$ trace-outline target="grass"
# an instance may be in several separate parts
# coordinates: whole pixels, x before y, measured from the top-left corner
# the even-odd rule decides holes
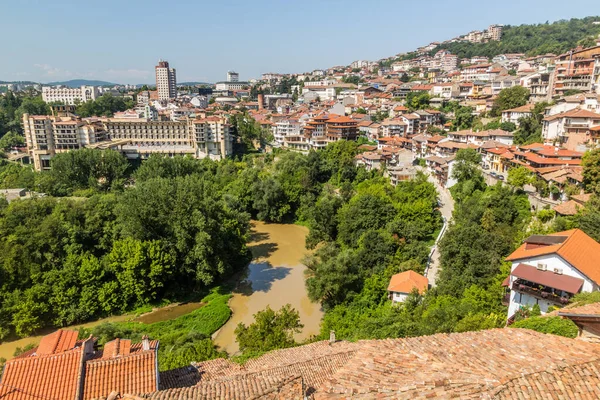
[[[232,294],[227,288],[217,287],[211,290],[209,294],[202,299],[204,306],[180,317],[170,320],[147,324],[136,322],[123,322],[103,324],[91,329],[80,329],[79,338],[87,337],[91,334],[98,338],[99,343],[103,344],[118,337],[131,339],[135,342],[140,341],[143,335],[147,335],[152,339],[160,340],[159,353],[159,366],[161,371],[181,367],[187,365],[193,361],[201,361],[221,357],[226,357],[226,354],[216,350],[210,337],[227,322],[231,315],[231,311],[227,304]]]

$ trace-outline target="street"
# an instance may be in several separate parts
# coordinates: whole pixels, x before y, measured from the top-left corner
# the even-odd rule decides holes
[[[439,241],[445,232],[451,219],[454,208],[454,201],[449,191],[440,185],[431,174],[428,174],[428,180],[434,184],[438,193],[438,197],[441,204],[440,211],[444,219],[444,226],[433,247],[430,256],[429,264],[426,269],[426,277],[428,278],[430,286],[435,287],[440,264],[439,253],[437,246]]]

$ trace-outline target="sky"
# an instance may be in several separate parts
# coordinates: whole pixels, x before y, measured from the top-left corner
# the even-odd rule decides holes
[[[442,41],[475,30],[482,30],[491,24],[519,25],[525,23],[538,23],[600,14],[598,0],[507,0],[500,2],[489,2],[478,0],[344,0],[57,0],[0,0],[0,81],[29,80],[43,83],[74,79],[94,79],[120,83],[153,83],[154,67],[159,59],[167,60],[177,71],[177,82],[200,81],[213,82],[225,79],[227,70],[235,70],[243,81],[258,77],[265,72],[292,73],[349,64],[355,60],[375,60],[411,50],[434,41]]]

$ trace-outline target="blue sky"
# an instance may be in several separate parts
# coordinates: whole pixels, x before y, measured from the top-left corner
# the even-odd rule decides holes
[[[300,72],[337,65],[345,65],[357,59],[374,60],[410,50],[433,41],[441,41],[475,29],[484,29],[491,23],[511,24],[534,23],[600,14],[599,0],[572,0],[568,2],[553,0],[509,0],[492,2],[479,0],[431,0],[427,1],[385,0],[210,0],[0,0],[0,80],[30,80],[44,82],[81,78],[105,80],[120,83],[151,83],[154,79],[153,68],[159,58],[167,59],[177,70],[177,81],[215,81],[224,79],[227,69],[238,70],[241,79],[250,79],[266,72]]]

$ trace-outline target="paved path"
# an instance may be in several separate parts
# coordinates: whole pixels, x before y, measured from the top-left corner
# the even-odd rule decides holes
[[[434,245],[430,254],[430,258],[426,270],[426,276],[429,280],[430,286],[435,287],[440,264],[439,253],[437,246],[439,241],[443,236],[446,231],[448,224],[452,218],[452,214],[454,209],[454,201],[449,191],[442,187],[429,173],[428,180],[434,184],[438,193],[438,198],[441,203],[440,211],[444,219],[444,225]]]

